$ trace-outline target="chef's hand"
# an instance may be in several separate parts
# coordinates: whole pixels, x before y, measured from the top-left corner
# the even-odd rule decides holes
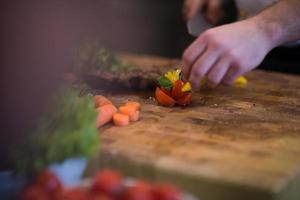
[[[237,77],[255,68],[260,64],[267,53],[273,48],[270,40],[268,36],[254,19],[246,20],[227,25],[225,25],[210,29],[205,32],[196,39],[185,51],[183,55],[183,68],[182,70],[186,78],[191,81],[192,85],[196,90],[200,88],[200,83],[202,79],[206,77],[209,85],[213,87],[223,82],[223,83],[231,85]]]
[[[184,0],[183,14],[186,19],[188,20],[194,17],[197,13],[201,11],[206,19],[212,24],[215,25],[219,23],[223,17],[224,13],[222,8],[222,4],[224,0]]]

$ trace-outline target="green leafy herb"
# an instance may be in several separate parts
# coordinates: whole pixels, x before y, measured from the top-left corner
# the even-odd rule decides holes
[[[34,173],[44,169],[50,164],[63,161],[67,158],[77,156],[84,156],[88,158],[92,156],[98,151],[100,142],[98,131],[96,127],[96,118],[97,114],[95,110],[93,100],[89,96],[79,97],[77,92],[73,91],[65,91],[66,93],[59,95],[56,99],[51,110],[43,120],[39,124],[36,129],[31,135],[24,139],[22,143],[15,147],[16,149],[13,154],[13,158],[15,163],[16,169],[18,174],[26,175]]]
[[[137,67],[133,64],[124,62],[118,57],[107,49],[100,47],[100,45],[96,42],[86,42],[81,46],[76,54],[75,61],[75,63],[73,69],[76,73],[80,75],[97,70],[108,72],[113,72],[115,73],[131,71],[137,69]]]
[[[173,87],[172,83],[167,77],[163,76],[161,76],[158,80],[159,85],[168,90],[169,90]]]

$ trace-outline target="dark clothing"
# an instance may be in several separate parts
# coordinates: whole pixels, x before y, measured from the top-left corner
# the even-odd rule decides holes
[[[287,73],[294,74],[300,74],[300,46],[296,47],[280,47],[276,48],[273,50],[268,54],[259,68],[262,69],[274,71]]]

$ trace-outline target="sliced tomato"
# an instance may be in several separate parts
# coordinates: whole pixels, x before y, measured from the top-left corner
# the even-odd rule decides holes
[[[169,89],[169,90],[163,87],[160,87],[160,88],[166,95],[171,96],[171,91],[173,90]]]
[[[133,187],[129,188],[125,195],[125,200],[153,200],[155,199],[155,195],[153,186],[150,183],[146,182],[139,182]]]
[[[158,87],[157,86],[155,93],[156,100],[162,105],[167,106],[172,106],[176,103],[174,99],[166,94]]]
[[[78,188],[73,188],[65,190],[63,196],[63,200],[89,200],[90,198],[87,192]]]
[[[181,97],[181,98],[177,100],[177,103],[182,106],[185,106],[191,103],[192,99],[192,94],[190,91],[189,93],[185,93],[185,95]]]
[[[36,184],[42,188],[47,192],[49,196],[53,198],[53,199],[62,195],[63,189],[63,188],[62,184],[58,178],[55,174],[48,170],[45,170],[38,176],[36,180]]]
[[[98,193],[112,197],[115,196],[117,196],[123,188],[123,178],[119,172],[111,170],[103,170],[97,174],[94,180],[94,182],[92,186],[92,192],[97,193]]]
[[[21,197],[22,200],[49,200],[51,199],[45,190],[41,187],[37,185],[33,185],[28,187],[22,192]]]
[[[171,94],[172,98],[177,99],[181,98],[183,95],[184,97],[184,94],[186,93],[182,92],[182,87],[184,86],[184,82],[181,80],[177,80],[174,84],[173,89],[172,87],[172,92]]]
[[[156,200],[183,200],[183,196],[181,191],[177,188],[175,186],[167,185],[161,185],[156,188],[155,193]]]
[[[89,200],[114,200],[115,198],[109,196],[96,193],[93,193],[89,195]]]

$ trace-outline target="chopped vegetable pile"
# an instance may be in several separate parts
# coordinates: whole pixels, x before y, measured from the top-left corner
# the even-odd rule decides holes
[[[191,103],[192,97],[192,87],[190,83],[183,80],[182,74],[181,70],[177,69],[177,70],[167,72],[164,76],[161,76],[158,80],[158,85],[160,85],[156,88],[155,95],[156,99],[158,103],[164,106],[173,106],[177,104],[181,106],[186,106]]]
[[[33,183],[25,188],[21,195],[22,200],[97,200],[95,199],[104,200],[183,200],[184,196],[182,192],[175,186],[167,184],[156,184],[146,181],[139,181],[129,186],[119,172],[107,169],[106,170],[100,171],[94,178],[93,182],[89,185],[85,187],[79,187],[65,188],[56,176],[49,171],[45,171],[39,175]]]

